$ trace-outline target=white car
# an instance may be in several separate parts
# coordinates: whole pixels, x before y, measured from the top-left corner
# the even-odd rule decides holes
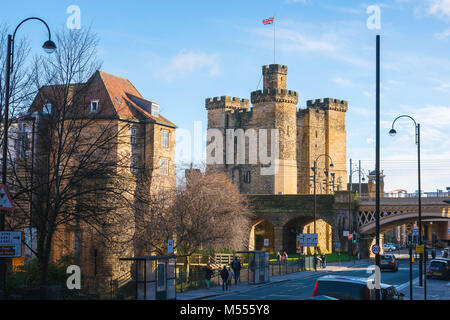
[[[383,247],[382,246],[384,252],[388,252],[396,250],[395,249],[395,248],[388,244],[384,244]]]

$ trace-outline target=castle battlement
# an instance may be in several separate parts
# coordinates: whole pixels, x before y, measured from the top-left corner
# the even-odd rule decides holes
[[[338,111],[347,112],[348,108],[348,102],[344,100],[334,99],[330,98],[326,98],[324,99],[308,100],[307,103],[307,107],[310,108],[318,108],[326,110],[333,110]]]
[[[287,66],[283,65],[276,64],[272,64],[267,66],[267,65],[262,67],[263,73],[263,75],[267,73],[281,73],[287,75]]]
[[[207,110],[218,109],[248,109],[249,107],[249,99],[243,99],[236,97],[224,96],[220,96],[222,97],[207,98],[205,101],[205,106]]]
[[[296,104],[298,103],[298,94],[296,91],[283,89],[267,88],[263,90],[258,90],[251,93],[251,100],[252,104],[264,102],[284,102]]]

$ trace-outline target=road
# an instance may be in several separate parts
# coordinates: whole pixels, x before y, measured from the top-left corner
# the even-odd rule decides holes
[[[316,280],[325,274],[321,273],[320,275],[313,274],[307,278],[276,283],[239,293],[232,293],[221,296],[211,298],[208,300],[302,300],[310,298],[312,294]],[[409,282],[409,264],[407,260],[399,260],[399,272],[383,271],[381,275],[381,282],[405,288],[405,284]],[[334,275],[360,277],[366,278],[371,275],[367,271],[369,264],[360,266],[348,268],[344,271],[327,272],[327,275]],[[418,263],[413,264],[413,279],[418,278]]]

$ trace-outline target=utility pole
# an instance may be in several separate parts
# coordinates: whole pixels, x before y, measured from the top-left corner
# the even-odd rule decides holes
[[[376,224],[376,245],[380,246],[380,35],[377,35],[376,38],[376,208],[375,212]],[[378,252],[375,256],[376,265],[379,269],[380,265],[380,255]],[[376,288],[376,299],[380,301],[380,288]]]

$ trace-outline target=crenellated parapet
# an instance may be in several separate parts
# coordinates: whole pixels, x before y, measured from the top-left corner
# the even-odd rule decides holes
[[[236,97],[224,96],[220,96],[222,97],[207,98],[205,101],[205,106],[207,110],[220,109],[232,110],[237,109],[243,109],[248,110],[249,106],[249,100],[247,99],[241,99]]]
[[[337,111],[346,112],[348,111],[348,102],[344,100],[334,99],[330,98],[326,98],[324,99],[308,100],[307,103],[307,107],[310,108],[319,108],[325,110],[333,110]]]
[[[283,89],[279,89],[267,88],[267,89],[255,91],[251,93],[251,100],[252,104],[268,102],[290,103],[296,105],[298,102],[298,94],[296,91]]]

